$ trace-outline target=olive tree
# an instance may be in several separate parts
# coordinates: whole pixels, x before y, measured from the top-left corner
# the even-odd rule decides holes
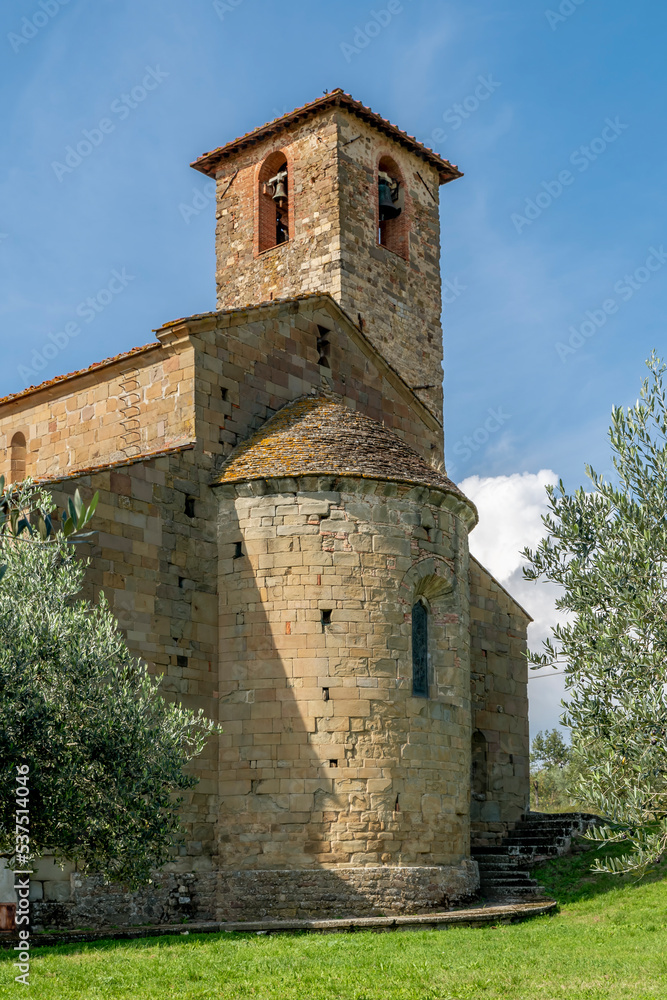
[[[50,495],[30,482],[8,487],[0,479],[0,563],[4,569],[0,587],[0,854],[11,859],[15,852],[15,807],[17,774],[29,774],[30,858],[52,853],[58,862],[73,861],[80,871],[101,873],[109,879],[136,885],[149,880],[151,871],[169,860],[180,835],[179,794],[195,786],[197,779],[186,771],[186,764],[201,752],[209,735],[220,730],[215,723],[162,697],[157,680],[131,655],[103,594],[95,605],[80,597],[87,561],[76,557],[73,543],[86,537],[82,531],[94,513],[96,498],[85,508],[77,491],[56,527]]]
[[[562,481],[548,488],[548,514],[543,517],[546,535],[534,551],[526,549],[526,579],[554,581],[563,587],[555,606],[567,614],[564,623],[555,626],[541,653],[528,654],[535,667],[564,665],[566,689],[562,722],[571,729],[572,797],[588,803],[607,819],[590,836],[605,843],[623,841],[629,850],[620,857],[597,863],[597,870],[641,873],[660,861],[667,846],[667,406],[663,381],[666,366],[654,353],[647,362],[649,371],[636,404],[627,409],[614,407],[609,435],[615,472],[610,482],[589,466],[585,467],[591,486],[568,494]]]

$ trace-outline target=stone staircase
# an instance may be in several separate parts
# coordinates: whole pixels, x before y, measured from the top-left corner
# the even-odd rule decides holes
[[[530,876],[530,869],[542,861],[568,853],[571,849],[573,839],[583,834],[588,827],[597,821],[598,817],[581,813],[561,813],[551,814],[531,812],[509,833],[499,845],[473,848],[472,857],[478,863],[480,875],[480,893],[485,899],[504,902],[533,901],[547,898],[542,886]]]

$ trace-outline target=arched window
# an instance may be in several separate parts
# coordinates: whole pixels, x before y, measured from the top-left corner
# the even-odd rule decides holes
[[[286,157],[282,152],[276,151],[265,160],[259,173],[258,252],[265,251],[290,240],[289,219],[290,180]]]
[[[26,469],[26,459],[27,451],[26,438],[21,432],[17,432],[12,436],[10,447],[10,472],[12,482],[19,482],[25,479]]]
[[[481,731],[477,730],[472,734],[471,759],[471,787],[473,798],[478,801],[482,801],[486,799],[487,785],[487,740]]]
[[[407,260],[408,256],[408,220],[405,201],[405,186],[398,166],[390,156],[381,157],[378,167],[378,243]]]
[[[424,603],[420,600],[413,605],[412,612],[412,690],[413,696],[428,696],[428,610]]]

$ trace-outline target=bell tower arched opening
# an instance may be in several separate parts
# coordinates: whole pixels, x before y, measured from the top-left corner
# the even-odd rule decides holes
[[[378,243],[407,261],[408,257],[408,217],[406,209],[405,186],[401,173],[394,159],[388,156],[383,156],[378,163]]]
[[[267,157],[260,169],[258,179],[258,249],[260,253],[289,241],[291,235],[289,217],[290,180],[287,160],[284,153],[278,150]]]

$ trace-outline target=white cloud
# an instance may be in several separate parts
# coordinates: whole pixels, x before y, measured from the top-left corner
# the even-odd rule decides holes
[[[553,471],[544,469],[536,473],[518,473],[506,476],[489,477],[471,476],[459,483],[460,488],[477,505],[480,521],[470,536],[470,551],[515,598],[534,619],[528,630],[529,647],[538,650],[560,617],[554,606],[559,587],[542,582],[532,583],[523,579],[522,572],[525,561],[520,554],[523,547],[535,548],[546,532],[540,518],[547,510],[545,486],[557,483],[558,477]],[[530,718],[532,736],[540,730],[557,726],[561,710],[560,701],[564,693],[564,676],[549,671],[529,672]]]

